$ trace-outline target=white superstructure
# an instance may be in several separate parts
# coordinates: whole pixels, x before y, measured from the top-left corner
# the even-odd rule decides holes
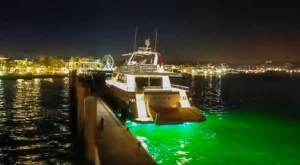
[[[190,88],[182,86],[171,84],[169,77],[181,77],[180,73],[176,73],[165,71],[162,62],[162,56],[157,52],[151,51],[150,44],[149,38],[146,42],[146,47],[140,47],[139,50],[132,53],[122,55],[128,57],[124,65],[118,67],[114,72],[110,80],[106,80],[106,85],[112,90],[112,94],[126,102],[133,113],[133,117],[135,121],[154,121],[157,115],[160,115],[160,118],[164,118],[163,114],[174,115],[171,111],[178,113],[184,109],[188,109],[192,108],[187,94]]]

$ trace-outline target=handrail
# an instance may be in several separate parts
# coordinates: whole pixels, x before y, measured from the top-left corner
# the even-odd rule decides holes
[[[154,91],[158,90],[156,91],[167,90],[172,90],[172,88],[170,87],[162,87],[158,86],[160,87],[156,86],[158,87],[154,86],[156,87],[145,87],[144,90],[147,91]]]
[[[157,71],[157,65],[149,64],[140,64],[138,65],[126,65],[121,67],[120,70],[129,71],[133,71],[146,72],[153,71]]]
[[[189,87],[180,85],[172,84],[171,85],[172,88],[177,88],[182,90],[189,91]]]
[[[109,81],[106,81],[107,84],[116,86],[117,87],[125,91],[130,91],[131,92],[135,90],[133,87],[129,87],[131,88],[127,87],[127,85],[126,84],[112,81],[107,80]]]
[[[150,111],[149,104],[149,100],[147,98],[146,105],[146,109],[151,119],[153,120],[153,117]]]
[[[148,91],[152,91],[164,89],[162,90],[172,90],[172,88],[183,90],[189,92],[189,87],[180,85],[172,84],[171,83],[171,88],[167,87],[157,88],[158,87],[150,88],[148,87],[147,89],[147,87],[142,90]],[[123,83],[107,80],[107,82],[106,80],[107,84],[116,86],[117,87],[126,91],[135,91],[135,88],[133,87],[127,87],[127,85]]]

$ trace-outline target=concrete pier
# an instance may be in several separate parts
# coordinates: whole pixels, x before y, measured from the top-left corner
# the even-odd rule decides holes
[[[97,131],[96,130],[96,121],[98,105],[97,104],[97,98],[94,96],[88,96],[85,100],[86,111],[85,112],[85,129],[86,153],[86,157],[88,162],[94,162],[95,165],[95,156],[96,158],[95,151],[95,140]]]
[[[82,98],[78,92],[78,82],[76,74],[76,70],[71,70],[73,71],[70,71],[69,75],[70,99],[70,114],[71,128],[72,134],[73,148],[75,152],[74,156],[74,160],[76,163],[77,164],[84,164],[86,157],[85,159],[84,152],[85,154],[84,145],[84,141],[82,137],[84,136],[80,135],[80,131],[83,126],[82,124],[81,127],[78,123],[78,117],[79,119],[78,110],[81,109],[80,106],[83,107],[77,102],[81,102],[82,101],[77,99],[79,98],[80,99]]]
[[[141,144],[131,133],[123,123],[122,124],[112,111],[99,97],[105,92],[103,90],[105,77],[99,76],[84,78],[77,77],[75,70],[70,72],[69,78],[70,82],[70,94],[71,106],[70,110],[72,125],[72,131],[74,140],[73,142],[76,153],[75,156],[75,164],[86,165],[86,164],[103,165],[121,165],[125,164],[136,165],[155,165],[157,164]]]
[[[119,120],[106,104],[98,97],[97,104],[97,119],[98,127],[96,135],[96,144],[98,149],[99,159],[101,165],[133,165],[155,165],[157,164],[145,149],[127,128],[124,124],[119,121]],[[102,117],[104,120],[104,122],[101,122]],[[103,123],[103,127],[99,124]]]

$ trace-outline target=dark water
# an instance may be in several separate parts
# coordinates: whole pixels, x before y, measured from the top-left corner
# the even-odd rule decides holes
[[[227,75],[223,77],[199,77],[182,79],[179,84],[191,86],[195,105],[201,109],[207,118],[205,123],[164,126],[155,126],[151,124],[141,125],[134,123],[128,123],[131,130],[137,138],[141,140],[155,160],[163,165],[186,164],[198,165],[225,164],[238,165],[242,164],[263,165],[300,165],[300,118],[299,114],[300,108],[300,78],[296,76],[271,77],[232,75]],[[33,80],[0,81],[0,164],[72,164],[72,137],[69,125],[69,95],[68,80],[59,79],[51,81],[37,79]]]
[[[195,104],[200,108],[207,118],[206,123],[187,123],[183,125],[157,126],[150,124],[142,125],[131,122],[127,123],[133,133],[143,144],[156,161],[162,165],[186,164],[197,165],[227,164],[236,165],[244,164],[259,165],[300,165],[300,95],[300,76],[277,76],[227,75],[222,77],[211,77],[213,76],[189,78],[181,80],[181,84],[187,85],[191,87]]]
[[[19,79],[14,81],[10,80],[0,80],[0,160],[0,164],[70,164],[71,162],[70,156],[72,147],[71,138],[69,111],[69,85],[68,79],[53,79],[43,80],[39,79],[29,80],[23,80]]]

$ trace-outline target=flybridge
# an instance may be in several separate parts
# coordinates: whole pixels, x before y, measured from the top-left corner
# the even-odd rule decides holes
[[[143,76],[147,75],[152,76],[172,76],[179,77],[183,76],[177,73],[176,73],[164,71],[163,62],[162,57],[160,53],[156,52],[156,42],[155,43],[155,47],[153,52],[150,46],[150,40],[149,38],[145,40],[145,47],[139,47],[137,51],[135,50],[136,46],[136,40],[135,38],[134,49],[133,53],[123,54],[123,56],[128,56],[126,61],[125,64],[119,67],[114,71],[126,74],[133,74],[139,76]],[[156,34],[156,40],[157,42],[157,32]]]
[[[157,52],[151,51],[150,44],[150,39],[148,38],[145,42],[146,47],[139,47],[140,50],[130,53],[122,55],[124,56],[128,56],[128,58],[125,64],[125,65],[118,67],[117,71],[128,74],[145,75],[145,74],[149,75],[153,75],[155,74],[158,76],[166,75],[171,76],[178,76],[180,77],[182,75],[175,74],[171,72],[168,72],[164,71],[163,63],[162,60],[162,56]]]
[[[124,54],[122,55],[125,56],[130,56],[130,57],[126,64],[129,65],[140,63],[142,64],[143,62],[145,65],[145,61],[147,64],[151,64],[155,65],[159,64],[161,66],[162,64],[162,60],[161,56],[157,51],[156,53],[157,37],[157,28],[156,30],[154,51],[150,50],[152,49],[150,46],[150,38],[146,39],[145,42],[146,47],[138,47],[138,50],[136,51],[137,32],[137,28],[136,26],[135,33],[135,38],[134,42],[133,51],[132,53]],[[153,58],[150,62],[149,60],[143,61],[140,62],[140,61],[135,60],[135,57],[144,57],[146,56],[154,56],[154,60]],[[158,62],[159,60],[159,63]]]
[[[127,61],[126,65],[143,64],[161,65],[162,65],[162,59],[161,55],[157,52],[151,51],[150,44],[150,39],[148,38],[145,42],[146,47],[139,47],[139,50],[131,53],[125,54],[122,55],[125,56],[130,56],[128,60]]]

